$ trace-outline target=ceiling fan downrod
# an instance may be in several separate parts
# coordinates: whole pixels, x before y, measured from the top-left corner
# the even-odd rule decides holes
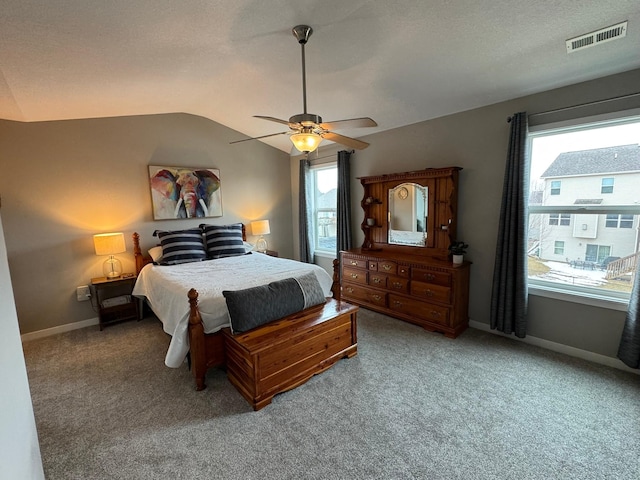
[[[301,47],[302,71],[303,103],[303,114],[295,115],[288,120],[292,123],[299,123],[303,125],[317,124],[322,123],[322,118],[317,115],[307,113],[306,65],[305,56],[305,45],[313,32],[313,30],[310,26],[304,25],[297,25],[291,30]]]

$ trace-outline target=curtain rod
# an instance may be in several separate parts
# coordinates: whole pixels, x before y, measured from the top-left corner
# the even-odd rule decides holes
[[[583,107],[588,106],[600,104],[633,97],[640,96],[640,92],[635,92],[637,93],[633,93],[610,98],[596,101],[588,102],[571,106],[556,109],[535,113],[528,115],[529,118],[533,117],[565,111]]]
[[[308,156],[307,154],[307,160],[311,161],[315,160],[319,160],[327,158],[335,157],[337,155],[337,151],[336,153],[319,157],[310,158],[309,154]],[[355,150],[352,150],[347,153],[354,154],[355,152]]]

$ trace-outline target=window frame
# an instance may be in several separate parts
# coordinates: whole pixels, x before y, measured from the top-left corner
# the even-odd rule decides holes
[[[547,297],[605,308],[625,311],[628,306],[630,293],[599,288],[558,283],[532,278],[527,276],[526,280],[529,293],[534,295]],[[530,127],[527,137],[527,150],[530,154],[530,159],[533,151],[533,140],[537,137],[541,137],[556,134],[614,126],[640,122],[640,108],[628,111],[573,120],[566,122],[543,124]],[[564,206],[528,204],[528,215],[558,214],[558,226],[560,226],[560,214],[594,214],[599,215],[614,214],[618,215],[618,226],[623,216],[631,216],[632,228],[635,221],[634,215],[640,217],[640,205],[565,205]],[[549,195],[560,195],[561,182],[559,189],[556,183],[550,190]],[[601,181],[601,190],[604,185]],[[608,194],[601,191],[601,194]],[[560,182],[556,180],[551,182]]]
[[[335,257],[336,253],[336,248],[324,248],[320,246],[319,235],[320,231],[319,218],[319,212],[329,212],[334,211],[337,218],[337,200],[334,208],[318,208],[318,202],[319,192],[317,175],[319,171],[328,170],[335,170],[336,178],[336,189],[337,187],[337,161],[332,162],[327,162],[315,165],[309,167],[311,179],[311,207],[308,213],[312,230],[310,237],[313,244],[313,248],[314,254],[322,256],[330,256]]]

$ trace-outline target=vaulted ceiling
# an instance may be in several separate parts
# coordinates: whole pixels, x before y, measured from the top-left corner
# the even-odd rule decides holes
[[[368,116],[379,122],[376,128],[346,130],[339,133],[356,137],[640,67],[640,2],[636,0],[454,0],[180,0],[3,0],[0,10],[0,118],[26,122],[176,112],[184,112],[204,116],[250,137],[280,132],[284,126],[252,117],[259,114],[285,119],[303,111],[300,48],[290,29],[297,24],[308,24],[315,30],[306,48],[308,111],[322,116],[325,121]],[[627,37],[568,54],[564,40],[627,20]],[[285,134],[262,140],[288,153],[292,145]]]

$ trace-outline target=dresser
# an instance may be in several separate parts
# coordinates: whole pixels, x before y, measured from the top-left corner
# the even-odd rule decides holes
[[[456,240],[457,224],[457,200],[459,167],[444,167],[407,172],[386,174],[359,178],[364,190],[361,204],[363,219],[361,225],[364,238],[361,248],[340,252],[340,296],[346,301],[419,325],[428,330],[440,332],[453,339],[468,327],[469,279],[471,262],[454,264],[447,248]]]
[[[341,252],[341,298],[346,301],[419,325],[427,330],[440,332],[451,338],[455,338],[468,327],[469,262],[458,265],[443,261],[399,253],[355,249]]]

